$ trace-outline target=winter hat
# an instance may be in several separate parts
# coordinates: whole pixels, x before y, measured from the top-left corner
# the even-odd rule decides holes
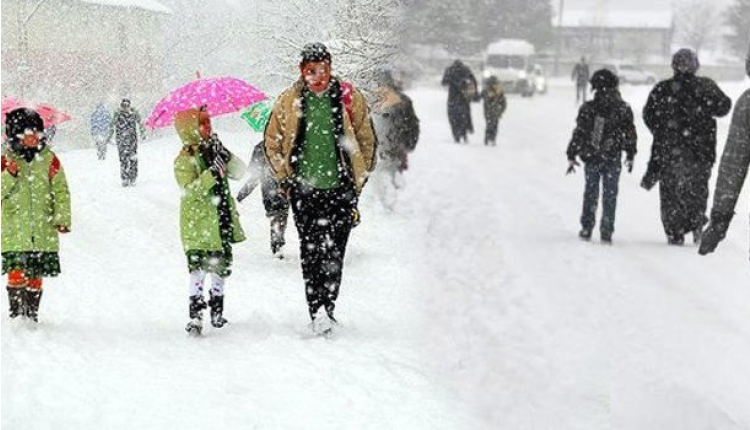
[[[677,51],[674,55],[672,61],[672,67],[675,73],[680,73],[695,74],[701,65],[695,52],[686,48],[684,48]]]
[[[331,55],[326,46],[319,42],[313,42],[305,45],[301,52],[301,57],[300,66],[308,62],[318,62],[325,61],[331,63]]]
[[[590,83],[594,91],[609,89],[616,89],[619,84],[619,78],[611,71],[607,69],[600,69],[595,72],[590,79]]]
[[[19,108],[9,112],[6,116],[6,120],[5,124],[6,128],[6,135],[12,139],[19,134],[23,134],[26,129],[31,129],[37,132],[40,132],[44,130],[44,125],[41,116],[34,110],[27,108]]]

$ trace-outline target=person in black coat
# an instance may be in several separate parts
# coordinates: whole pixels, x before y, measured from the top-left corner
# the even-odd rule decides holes
[[[458,143],[462,140],[468,144],[468,134],[474,131],[471,117],[470,102],[477,99],[477,82],[471,70],[459,60],[455,60],[455,62],[445,70],[442,80],[442,85],[448,87],[448,116],[455,142]]]
[[[575,158],[579,157],[584,162],[586,181],[582,214],[580,220],[582,228],[578,236],[585,240],[590,240],[595,221],[600,183],[602,187],[603,210],[600,225],[600,236],[603,243],[611,244],[614,228],[619,178],[622,165],[622,152],[626,154],[625,166],[631,173],[636,152],[637,137],[632,110],[628,104],[622,100],[618,87],[619,81],[616,75],[609,70],[603,69],[594,73],[591,79],[591,85],[595,93],[593,100],[585,103],[580,108],[573,134],[567,150],[569,165],[567,173],[575,173],[575,167],[579,165]]]
[[[643,118],[654,137],[648,168],[641,185],[650,190],[658,181],[660,190],[661,218],[668,243],[672,245],[683,245],[685,233],[692,232],[696,243],[700,241],[701,232],[708,219],[706,215],[710,175],[716,156],[716,117],[726,116],[731,109],[732,102],[711,78],[695,76],[700,64],[696,54],[688,49],[681,49],[673,57],[672,65],[674,72],[673,78],[659,82],[651,92],[643,112]]]
[[[260,141],[254,148],[248,168],[249,178],[239,192],[236,201],[241,202],[252,193],[260,182],[261,186],[262,198],[267,217],[270,222],[270,244],[272,254],[279,259],[283,259],[283,248],[285,244],[285,235],[289,212],[289,203],[286,193],[282,192],[266,159],[264,151],[264,142]]]
[[[485,140],[485,145],[496,146],[496,140],[499,120],[505,111],[507,106],[506,98],[502,87],[497,77],[493,75],[486,80],[484,88],[479,96],[483,100],[484,116],[486,121]]]

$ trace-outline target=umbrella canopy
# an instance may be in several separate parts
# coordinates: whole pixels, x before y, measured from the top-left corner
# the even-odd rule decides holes
[[[249,106],[241,116],[250,126],[255,132],[263,132],[268,121],[273,107],[273,100],[262,100]]]
[[[72,119],[70,115],[50,105],[43,103],[36,103],[25,100],[12,97],[2,98],[2,123],[4,126],[5,122],[6,114],[13,110],[20,108],[27,108],[35,110],[41,117],[44,122],[44,127],[46,128],[66,122]]]
[[[199,79],[175,89],[159,102],[146,120],[146,126],[153,128],[167,127],[173,123],[175,114],[182,111],[193,108],[199,108],[204,106],[211,117],[236,112],[254,103],[267,98],[263,92],[243,80],[231,77],[216,77]]]

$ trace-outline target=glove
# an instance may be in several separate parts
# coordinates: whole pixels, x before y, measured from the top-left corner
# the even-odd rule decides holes
[[[70,229],[66,226],[60,225],[55,226],[55,227],[58,232],[63,234],[71,232],[70,231]]]
[[[580,163],[573,159],[574,160],[569,160],[569,165],[567,170],[566,171],[566,175],[573,173],[575,173],[575,167],[580,166]]]
[[[228,150],[223,144],[217,137],[212,136],[213,152],[215,157],[222,159],[225,164],[229,162],[231,158],[231,154]]]
[[[654,177],[647,172],[642,179],[640,186],[646,190],[649,191],[653,188],[657,181],[656,181]]]
[[[624,164],[627,169],[628,173],[632,173],[634,163],[632,159],[626,159],[624,163]]]
[[[733,214],[729,216],[718,216],[712,215],[710,223],[702,235],[699,250],[699,255],[705,255],[714,252],[715,249],[720,241],[724,239],[730,223]]]
[[[211,171],[220,178],[224,178],[226,174],[226,164],[222,158],[217,156],[214,160],[210,168]]]

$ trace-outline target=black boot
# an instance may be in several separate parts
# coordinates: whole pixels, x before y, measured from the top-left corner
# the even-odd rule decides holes
[[[223,327],[228,321],[222,317],[223,311],[224,296],[214,296],[213,293],[210,293],[210,298],[209,302],[211,319],[211,323],[214,327],[219,328]]]
[[[26,298],[26,317],[34,322],[38,322],[38,314],[42,293],[42,289],[34,289],[28,288],[25,290]]]
[[[5,288],[8,290],[9,306],[10,304],[9,314],[10,318],[15,318],[21,315],[25,314],[25,288],[13,288],[9,286]]]
[[[190,321],[186,327],[186,332],[193,334],[201,334],[202,330],[202,311],[207,307],[202,295],[190,296],[189,315]]]

